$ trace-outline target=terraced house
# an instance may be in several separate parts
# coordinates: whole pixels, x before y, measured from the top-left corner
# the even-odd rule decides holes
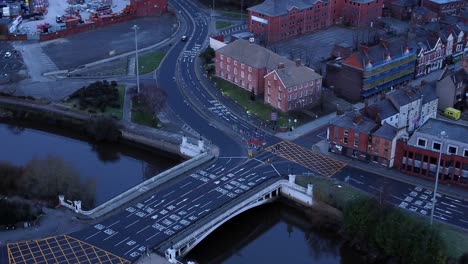
[[[336,94],[354,102],[365,100],[376,100],[379,95],[404,85],[414,77],[416,61],[416,51],[410,47],[406,41],[398,39],[391,42],[382,39],[379,44],[371,47],[364,45],[360,45],[359,51],[355,52],[345,59],[338,61],[334,61],[327,64],[327,73],[326,78],[327,86],[332,87]]]

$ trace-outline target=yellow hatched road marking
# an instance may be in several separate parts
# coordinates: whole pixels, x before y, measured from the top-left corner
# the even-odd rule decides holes
[[[121,262],[119,263],[124,263],[128,264],[132,263],[130,261],[120,257],[100,248],[88,243],[76,238],[71,237],[73,238],[73,239],[91,247],[95,253],[98,257],[99,259],[99,256],[96,251],[95,249],[97,249],[104,252],[108,253]],[[69,236],[65,235],[66,236],[68,237]]]
[[[66,241],[70,248],[70,249],[75,257],[75,258],[78,263],[79,259],[77,256],[73,246],[71,245],[68,239],[70,237],[64,236],[64,240]]]
[[[56,262],[56,263],[60,263],[59,262],[55,255],[54,251],[53,251],[51,246],[50,245],[48,241],[50,239],[45,239],[45,241],[47,245],[48,246],[50,251],[51,251],[51,253],[53,256]]]
[[[57,237],[54,237],[55,240],[58,246],[58,247],[62,253],[62,254],[64,257],[66,262],[69,263],[70,263],[67,257],[65,256],[67,256],[60,245],[59,240],[58,242]]]
[[[84,247],[83,248],[81,241],[79,240],[74,241],[77,242],[81,249],[82,249],[83,253],[86,257],[89,263],[92,263],[88,255],[89,254],[86,254]]]
[[[36,258],[34,254],[35,252],[32,251],[30,246],[28,242],[24,242],[27,246],[29,250],[31,253],[32,259],[33,259],[35,263],[37,263]]]

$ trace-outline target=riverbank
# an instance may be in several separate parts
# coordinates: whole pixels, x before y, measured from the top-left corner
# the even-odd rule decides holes
[[[342,214],[347,206],[349,206],[350,202],[361,200],[364,198],[373,198],[362,192],[349,186],[340,184],[332,179],[313,176],[296,176],[296,183],[302,186],[309,184],[314,184],[314,199],[321,205],[311,208],[309,213],[311,221],[316,221],[316,213],[325,219],[332,219],[333,228],[329,230],[334,230],[346,241],[352,241],[356,242],[356,238],[350,236],[344,232],[343,218]],[[437,233],[440,233],[440,237],[444,244],[448,258],[447,263],[453,263],[464,254],[468,254],[468,244],[465,243],[468,241],[468,233],[455,227],[437,223],[432,230]],[[397,214],[403,217],[407,216],[411,221],[407,223],[397,223],[405,225],[414,224],[423,227],[428,225],[426,218],[418,217],[392,207],[381,205],[382,211],[386,208],[393,210],[392,214]],[[355,248],[365,254],[369,257],[369,263],[384,256],[379,253],[369,245],[367,245],[368,241],[364,243],[355,243]],[[413,237],[417,234],[410,234],[418,230],[414,230],[405,234],[409,237]],[[323,220],[324,228],[328,228],[330,225]],[[392,259],[387,256],[387,260]],[[401,219],[406,221],[408,219]]]

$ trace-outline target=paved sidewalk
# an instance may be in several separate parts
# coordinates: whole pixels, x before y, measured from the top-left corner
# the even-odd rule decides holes
[[[422,179],[412,176],[404,174],[394,169],[390,169],[376,164],[363,162],[344,156],[335,154],[328,151],[328,144],[326,140],[322,140],[314,145],[314,150],[318,150],[323,154],[344,162],[350,166],[356,168],[374,173],[378,175],[417,186],[421,186],[427,189],[433,190],[434,186],[434,182]],[[455,197],[468,201],[468,191],[459,187],[439,184],[438,188],[438,192]]]

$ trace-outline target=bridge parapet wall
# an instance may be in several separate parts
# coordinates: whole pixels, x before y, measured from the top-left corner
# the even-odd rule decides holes
[[[191,228],[178,234],[159,248],[164,250],[165,255],[169,262],[173,263],[177,263],[177,259],[182,257],[186,254],[206,237],[224,223],[236,216],[252,208],[274,201],[282,194],[287,198],[295,201],[307,206],[311,206],[313,202],[313,189],[311,184],[307,189],[301,186],[295,184],[295,175],[289,175],[289,180],[279,179],[273,179],[251,190],[249,196],[245,195],[230,202],[202,220]],[[181,239],[178,242],[174,243],[177,239]]]

